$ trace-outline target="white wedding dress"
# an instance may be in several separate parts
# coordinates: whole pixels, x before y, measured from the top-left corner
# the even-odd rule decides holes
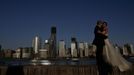
[[[104,57],[108,63],[112,65],[113,66],[118,67],[121,72],[125,71],[131,68],[132,64],[125,59],[121,56],[120,52],[118,52],[110,42],[109,39],[105,39],[105,44],[103,52]]]

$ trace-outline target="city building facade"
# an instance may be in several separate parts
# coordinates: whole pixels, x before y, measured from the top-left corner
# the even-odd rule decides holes
[[[40,51],[38,50],[41,49],[41,40],[39,36],[36,36],[33,40],[32,46],[34,51],[34,54],[36,54]]]
[[[60,40],[59,43],[59,54],[58,52],[59,56],[60,57],[66,57],[66,52],[65,41],[64,40]]]
[[[56,27],[51,27],[51,33],[50,37],[48,41],[49,43],[49,49],[48,54],[49,52],[49,57],[52,58],[56,57],[57,51],[56,38]]]

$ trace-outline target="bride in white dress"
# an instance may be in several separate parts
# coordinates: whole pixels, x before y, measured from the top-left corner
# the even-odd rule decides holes
[[[106,59],[106,63],[107,62],[113,66],[116,67],[118,67],[121,72],[126,71],[131,68],[132,64],[125,59],[124,59],[120,53],[121,52],[118,52],[115,48],[110,42],[108,38],[104,40],[105,42],[105,44],[103,52],[104,58]],[[107,36],[108,36],[108,31],[107,24],[105,21],[102,26],[103,30],[103,32],[102,33]]]

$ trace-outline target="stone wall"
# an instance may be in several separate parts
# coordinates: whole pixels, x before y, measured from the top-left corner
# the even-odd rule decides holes
[[[95,65],[43,65],[45,66],[39,65],[34,66],[36,65],[28,65],[26,66],[7,66],[9,67],[5,66],[0,66],[0,75],[98,75],[97,66]],[[134,66],[132,69],[125,72],[120,72],[117,68],[113,68],[113,70],[112,74],[109,75],[134,75]]]

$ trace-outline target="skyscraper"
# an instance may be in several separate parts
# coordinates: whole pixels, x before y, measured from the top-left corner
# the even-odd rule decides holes
[[[69,57],[67,58],[71,57],[71,48],[67,48],[66,51],[66,57]]]
[[[85,57],[88,57],[89,53],[89,46],[87,42],[84,42],[84,46],[85,50],[84,53],[85,51]]]
[[[22,58],[22,48],[18,48],[16,51],[16,58]]]
[[[40,48],[41,50],[41,40],[37,35],[33,40],[32,46],[34,51],[34,54],[37,54],[39,50]]]
[[[84,43],[82,42],[80,42],[79,45],[80,57],[84,57],[85,53],[84,55],[85,48],[84,47]]]
[[[66,55],[65,51],[66,53],[65,43],[62,39],[60,42],[59,40],[59,57],[65,57]]]
[[[45,40],[44,48],[42,49],[45,49],[49,51],[49,44],[48,40]]]
[[[22,58],[30,58],[31,56],[31,50],[32,52],[31,47],[24,47],[26,48],[22,48]]]
[[[133,56],[134,54],[134,49],[132,44],[126,44],[124,45],[126,48],[129,56]]]
[[[76,46],[76,43],[72,42],[71,43],[71,56],[74,57],[78,57]]]
[[[130,46],[131,54],[134,55],[134,47],[131,43]]]
[[[49,45],[48,40],[45,40],[45,43],[42,50],[41,48],[39,51],[39,55],[40,59],[47,59],[48,57]]]
[[[123,54],[124,56],[128,56],[128,54],[129,56],[128,51],[126,46],[123,46]]]
[[[48,54],[49,52],[49,57],[56,57],[57,50],[56,45],[56,27],[51,27],[51,34],[49,40],[49,49]]]
[[[71,40],[71,53],[72,57],[78,57],[78,52],[79,54],[78,49],[76,38],[72,37]]]

